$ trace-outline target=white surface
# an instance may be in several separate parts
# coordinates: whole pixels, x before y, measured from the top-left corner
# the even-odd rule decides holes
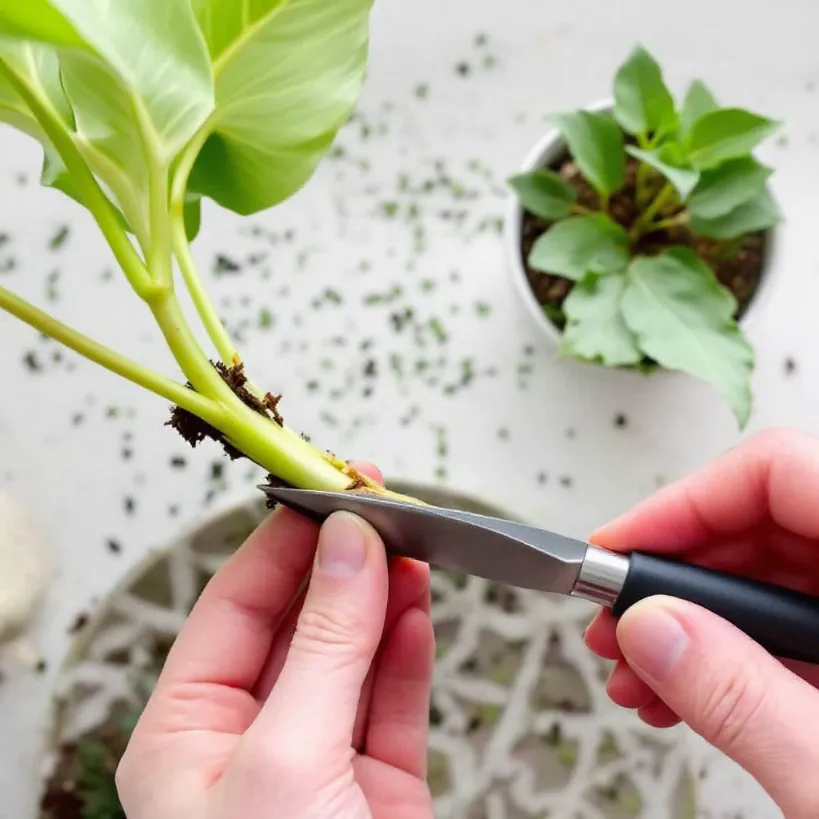
[[[651,492],[659,482],[682,475],[734,444],[740,438],[728,408],[708,387],[682,377],[643,377],[557,362],[508,284],[500,234],[473,230],[483,216],[502,216],[504,197],[466,169],[470,158],[489,166],[499,186],[540,136],[546,111],[581,106],[608,93],[612,72],[637,39],[658,55],[676,91],[692,76],[703,76],[721,98],[780,117],[790,125],[787,146],[769,146],[765,158],[778,169],[772,184],[787,216],[771,300],[751,333],[758,350],[755,412],[746,434],[777,423],[819,429],[819,346],[816,342],[818,177],[819,71],[815,45],[819,6],[811,0],[781,0],[777,3],[695,0],[672,7],[642,0],[564,2],[435,0],[380,0],[375,14],[371,79],[361,108],[376,127],[364,143],[354,122],[340,138],[351,156],[370,160],[366,174],[349,160],[329,162],[303,192],[279,209],[249,221],[207,207],[194,254],[206,270],[218,251],[240,259],[257,250],[269,251],[270,280],[253,271],[212,281],[215,296],[235,300],[225,311],[232,325],[267,305],[277,318],[272,332],[249,332],[242,348],[254,380],[284,392],[284,418],[343,455],[374,459],[389,473],[420,479],[433,478],[439,466],[437,428],[446,430],[446,481],[571,534],[581,535]],[[68,644],[71,621],[143,555],[200,514],[214,448],[189,453],[166,427],[164,404],[84,362],[31,375],[20,361],[27,349],[48,350],[28,328],[0,316],[0,377],[5,399],[0,407],[0,483],[28,503],[58,552],[57,576],[34,637],[50,662],[47,675],[8,680],[0,689],[0,819],[25,819],[33,814],[36,768],[53,675]],[[119,278],[102,283],[100,273],[112,263],[88,216],[57,193],[37,188],[40,152],[20,135],[0,132],[0,229],[12,236],[0,253],[17,257],[17,268],[0,279],[44,306],[51,270],[60,269],[54,310],[61,318],[124,352],[173,373],[150,319]],[[438,314],[449,335],[444,345],[430,340],[423,354],[434,362],[444,354],[443,381],[459,378],[462,358],[499,370],[496,378],[477,376],[469,388],[452,396],[416,377],[396,380],[388,363],[395,352],[409,363],[419,355],[410,331],[395,335],[388,315],[409,304],[421,320]],[[418,180],[438,158],[481,195],[460,201],[442,193],[419,198],[429,249],[407,270],[413,236],[405,222],[381,217],[380,203],[396,198],[400,172]],[[713,817],[741,807],[747,819],[778,815],[744,776],[704,781]],[[219,503],[248,491],[247,467],[235,463],[224,469],[228,488]],[[247,234],[251,223],[279,232],[295,229],[295,242],[272,246]],[[481,69],[472,40],[486,31],[496,68]],[[372,357],[380,370],[373,396],[361,398],[362,369]],[[361,307],[365,294],[387,292],[396,284],[405,291],[393,304]],[[327,287],[345,288],[343,305],[309,306]],[[58,254],[46,249],[47,239],[66,222],[72,235]],[[464,225],[438,218],[439,209],[466,208]],[[795,376],[785,379],[782,361],[791,354],[799,361]],[[341,400],[329,394],[350,379],[359,386]],[[187,470],[171,470],[167,460],[178,453],[188,457]],[[396,423],[414,404],[422,409],[407,427]],[[122,542],[123,555],[112,555],[105,546],[109,536]],[[491,303],[491,315],[480,318],[473,307],[477,301]],[[453,69],[463,59],[474,65],[467,79]],[[126,494],[138,499],[135,515],[123,511]],[[429,97],[419,101],[412,89],[428,81]],[[613,427],[618,411],[629,416],[626,430]],[[26,188],[14,184],[21,169],[33,180]],[[324,381],[318,394],[306,389],[313,377]],[[122,446],[133,446],[132,459],[121,459]],[[438,283],[431,292],[420,286],[426,277]],[[320,361],[331,356],[336,366],[327,372]],[[106,418],[108,406],[122,408],[118,417]],[[327,412],[342,420],[336,428],[327,423]],[[179,504],[178,517],[167,515],[168,504]],[[255,305],[240,307],[243,294]]]

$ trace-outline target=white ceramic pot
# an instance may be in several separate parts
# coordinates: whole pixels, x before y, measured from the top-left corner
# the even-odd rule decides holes
[[[508,270],[515,288],[525,308],[544,335],[555,347],[560,343],[562,333],[549,319],[532,291],[527,276],[521,250],[521,237],[524,213],[516,195],[513,191],[509,194],[504,229],[504,243]],[[767,232],[765,256],[759,285],[740,320],[743,329],[749,329],[760,313],[760,309],[769,298],[775,257],[778,244],[778,231],[774,229]],[[552,128],[537,142],[526,157],[518,172],[526,173],[541,167],[548,167],[566,152],[566,144],[558,129]],[[604,99],[585,107],[590,112],[604,112],[612,110],[613,100]]]

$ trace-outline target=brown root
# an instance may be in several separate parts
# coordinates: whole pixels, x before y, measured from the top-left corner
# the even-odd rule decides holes
[[[253,411],[283,427],[283,419],[277,408],[282,396],[274,396],[270,393],[265,394],[264,400],[260,400],[247,389],[247,379],[242,362],[229,367],[218,361],[213,365],[223,380],[240,400]],[[194,414],[175,405],[171,412],[171,418],[165,424],[176,430],[192,447],[196,447],[201,441],[209,439],[219,443],[230,458],[235,460],[246,456],[242,452],[228,442],[221,432]],[[189,381],[185,386],[189,389],[195,390]]]

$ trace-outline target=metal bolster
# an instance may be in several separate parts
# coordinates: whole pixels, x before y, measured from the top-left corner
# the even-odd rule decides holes
[[[616,601],[625,583],[630,563],[628,556],[618,554],[590,545],[588,548],[575,585],[571,592],[572,596],[582,598],[603,606],[612,607]]]

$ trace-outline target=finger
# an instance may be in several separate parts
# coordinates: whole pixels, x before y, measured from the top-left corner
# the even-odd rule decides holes
[[[743,532],[761,523],[769,517],[781,527],[806,538],[819,539],[819,508],[815,501],[819,478],[819,440],[804,433],[791,430],[772,430],[753,437],[700,471],[662,490],[631,511],[594,533],[592,540],[605,548],[625,550],[640,549],[670,552],[686,549],[719,537]]]
[[[414,560],[403,558],[390,560],[389,571],[389,594],[383,634],[389,635],[397,622],[410,608],[421,608],[426,604],[428,613],[429,585],[429,566]],[[364,683],[353,733],[352,746],[357,749],[362,746],[366,734],[369,717],[371,697],[378,661],[370,669]]]
[[[307,572],[301,584],[302,586],[289,607],[287,613],[280,623],[279,629],[268,652],[268,656],[255,684],[253,693],[257,700],[262,701],[266,700],[281,670],[300,615],[307,589]],[[367,462],[357,461],[351,461],[349,467],[383,485],[383,475],[377,467]]]
[[[330,516],[321,529],[316,560],[302,611],[279,678],[252,729],[256,741],[270,742],[270,738],[290,737],[290,745],[282,752],[303,759],[306,754],[317,764],[329,754],[349,748],[362,687],[382,635],[387,602],[388,574],[384,544],[370,525],[349,513],[341,512]]]
[[[264,664],[271,641],[312,559],[318,530],[314,524],[286,509],[278,509],[267,518],[210,581],[191,612],[171,650],[144,715],[142,730],[148,725],[155,731],[216,730],[239,733],[245,730],[255,716],[255,702],[250,693]]]
[[[732,625],[700,607],[668,597],[654,597],[636,604],[623,615],[618,626],[618,638],[627,662],[669,708],[699,734],[750,772],[768,791],[786,815],[819,815],[819,794],[812,779],[819,764],[819,749],[815,737],[815,726],[819,724],[819,693]]]
[[[610,660],[618,660],[622,655],[616,636],[616,626],[617,622],[610,610],[604,608],[595,617],[587,628],[584,637],[585,642],[588,648],[602,658]]]
[[[666,705],[662,701],[655,699],[652,703],[638,709],[638,714],[642,721],[651,727],[661,729],[665,729],[673,727],[680,723],[680,718]]]
[[[426,777],[430,697],[435,655],[433,629],[429,614],[415,607],[404,612],[397,622],[386,643],[375,674],[365,747],[365,754],[421,779]]]
[[[609,677],[606,688],[609,696],[615,704],[628,709],[642,709],[657,701],[657,696],[654,692],[628,665],[624,660],[619,660]]]

